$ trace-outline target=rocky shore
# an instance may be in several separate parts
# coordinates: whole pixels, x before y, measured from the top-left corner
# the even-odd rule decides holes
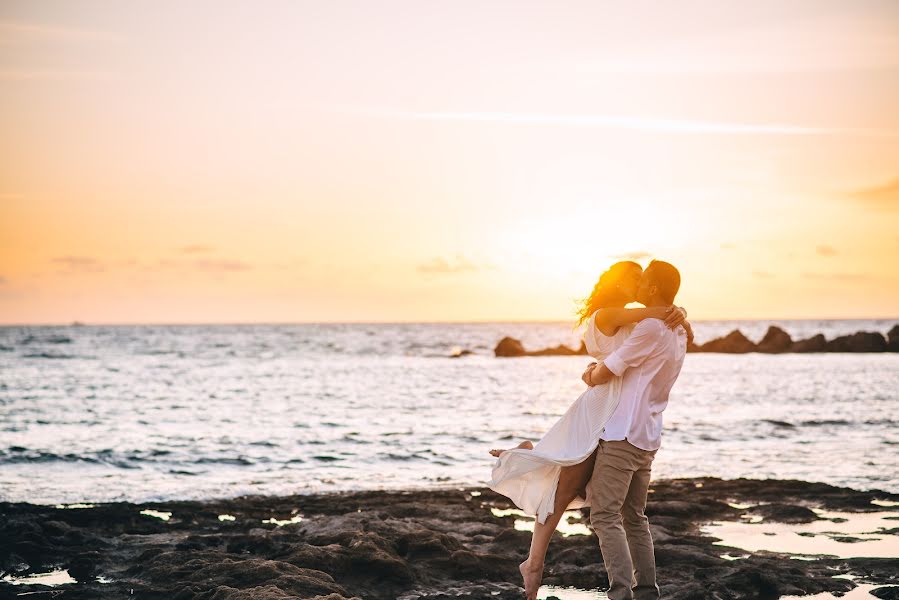
[[[787,332],[776,326],[771,325],[761,340],[757,343],[750,341],[740,330],[735,330],[723,337],[715,339],[701,345],[688,345],[688,352],[726,353],[738,354],[754,352],[774,354],[780,353],[867,352],[899,352],[899,323],[885,336],[878,332],[858,332],[854,334],[841,336],[828,341],[822,333],[804,340],[793,340]],[[540,356],[553,355],[587,355],[584,342],[577,350],[563,345],[528,352],[519,340],[505,336],[494,349],[495,356],[500,357]]]
[[[158,600],[262,600],[291,598],[402,600],[455,598],[512,600],[523,597],[517,567],[527,554],[530,533],[515,528],[516,515],[497,510],[511,508],[508,500],[484,488],[401,492],[380,491],[139,504],[121,503],[59,507],[0,502],[0,598],[60,598],[64,600],[129,597]],[[663,597],[670,599],[763,598],[850,590],[860,583],[886,584],[873,592],[879,598],[899,598],[899,562],[894,558],[822,558],[791,561],[790,555],[764,551],[750,552],[715,544],[716,539],[701,530],[709,522],[809,523],[826,517],[812,509],[858,513],[891,510],[899,495],[882,492],[865,492],[800,481],[699,478],[655,481],[648,506]],[[583,528],[585,535],[555,536],[547,560],[544,584],[603,590],[607,581],[595,535]],[[15,579],[56,569],[71,582],[53,586],[12,584]],[[878,532],[899,542],[899,519],[896,527]],[[858,541],[846,536],[839,540],[849,546]],[[837,575],[855,575],[853,581]]]

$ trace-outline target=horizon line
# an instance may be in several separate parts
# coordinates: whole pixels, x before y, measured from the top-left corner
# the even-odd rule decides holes
[[[67,322],[0,323],[0,328],[25,327],[80,327],[157,326],[247,326],[270,325],[410,325],[495,324],[532,324],[536,323],[557,324],[572,322],[577,318],[570,319],[511,319],[453,320],[431,321],[426,320],[410,321],[245,321],[149,322],[89,322],[76,320]],[[687,319],[694,323],[752,321],[756,322],[765,321],[771,322],[784,321],[886,321],[895,320],[899,323],[899,315],[893,316],[859,317],[773,317],[751,318],[715,318]]]

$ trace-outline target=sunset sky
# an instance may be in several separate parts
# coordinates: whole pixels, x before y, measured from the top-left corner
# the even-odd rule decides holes
[[[668,259],[682,271],[681,303],[693,318],[899,317],[899,1],[629,2],[232,1],[152,2],[3,0],[0,17],[0,323],[117,323],[526,320],[567,319],[607,265],[623,257]]]

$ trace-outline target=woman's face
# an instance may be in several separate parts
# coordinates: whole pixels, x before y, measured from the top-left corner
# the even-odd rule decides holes
[[[642,269],[636,268],[628,269],[628,272],[623,275],[619,284],[621,293],[631,302],[636,301],[637,293],[642,274]]]

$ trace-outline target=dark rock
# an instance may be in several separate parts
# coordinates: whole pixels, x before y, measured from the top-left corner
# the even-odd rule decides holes
[[[572,356],[581,354],[581,349],[576,350],[561,344],[560,345],[553,347],[530,352],[527,353],[528,356],[544,356],[567,355]]]
[[[899,586],[890,586],[886,587],[882,587],[874,589],[869,593],[874,596],[883,600],[899,600]]]
[[[89,582],[95,580],[97,573],[97,563],[100,559],[100,554],[97,552],[85,552],[71,560],[66,567],[70,576],[80,582]]]
[[[495,356],[500,357],[516,357],[525,356],[527,353],[519,340],[509,337],[503,337],[495,348]]]
[[[823,334],[818,334],[813,337],[795,342],[792,347],[792,352],[801,353],[808,353],[827,352],[827,342]]]
[[[748,593],[752,595],[748,597],[773,598],[778,598],[781,594],[781,587],[774,574],[757,568],[749,567],[739,569],[738,571],[720,580],[727,585],[727,588],[738,592]]]
[[[893,352],[899,352],[899,324],[898,324],[891,328],[887,335],[888,341],[888,351]]]
[[[576,350],[561,344],[557,346],[534,351],[526,351],[519,340],[509,337],[504,337],[496,346],[494,352],[497,357],[543,356],[563,356],[586,355],[586,345],[582,340],[580,348]]]
[[[154,509],[173,512],[174,518],[163,524],[138,514],[146,505],[115,503],[82,510],[62,510],[47,506],[0,502],[0,567],[15,576],[64,566],[80,584],[59,589],[74,600],[105,597],[139,597],[151,600],[281,600],[287,598],[393,600],[447,600],[460,597],[511,600],[521,598],[519,564],[527,555],[531,534],[514,529],[516,516],[496,517],[489,509],[510,507],[509,500],[487,489],[462,490],[452,489],[377,491],[282,497],[261,496],[221,500],[152,503]],[[794,480],[725,480],[708,477],[652,481],[647,509],[656,552],[659,582],[663,597],[677,600],[706,598],[728,600],[849,591],[855,584],[832,575],[850,572],[864,576],[866,582],[885,585],[896,581],[895,558],[793,560],[786,554],[750,552],[715,544],[718,540],[702,532],[710,521],[740,521],[745,511],[728,506],[728,502],[752,505],[751,513],[773,521],[804,522],[816,516],[809,506],[845,512],[872,512],[872,500],[899,501],[899,495],[877,490],[862,491]],[[608,584],[596,535],[562,537],[556,534],[547,555],[545,583],[601,590]],[[302,513],[303,521],[281,527],[261,523],[266,518]],[[0,579],[0,598],[13,597],[18,587]],[[27,548],[40,560],[32,565],[18,549]],[[225,513],[236,516],[234,521],[221,523],[216,516]],[[724,553],[746,555],[736,562],[721,558]],[[101,584],[95,580],[98,573],[111,581]],[[879,530],[878,537],[897,534]]]
[[[765,335],[758,345],[758,351],[765,353],[781,353],[790,351],[793,343],[790,335],[781,328],[771,325],[768,329]]]
[[[857,333],[845,336],[838,337],[828,343],[827,348],[827,352],[885,352],[887,349],[887,342],[882,334],[875,332],[857,332]]]
[[[700,352],[731,353],[745,353],[757,351],[756,345],[748,339],[739,330],[735,330],[722,338],[718,338],[700,346]]]
[[[807,523],[818,520],[820,517],[813,511],[806,507],[802,506],[778,503],[753,506],[749,513],[753,515],[762,516],[766,520],[784,523]]]

